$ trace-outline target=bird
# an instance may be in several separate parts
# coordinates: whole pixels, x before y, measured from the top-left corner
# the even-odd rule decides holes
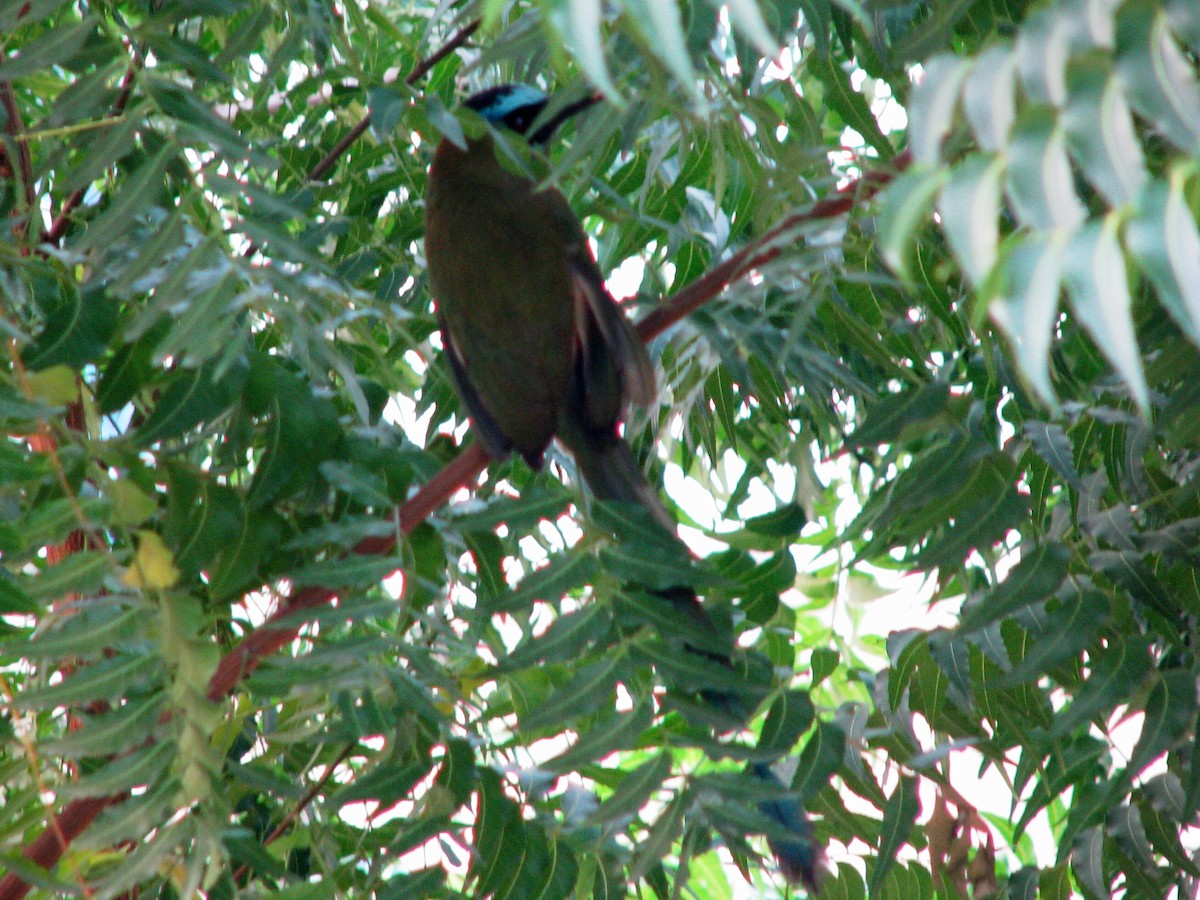
[[[758,762],[748,765],[750,775],[779,791],[779,795],[759,802],[759,810],[775,823],[787,836],[769,836],[767,841],[781,873],[790,884],[803,884],[810,893],[817,893],[822,879],[823,852],[814,842],[812,827],[805,810],[795,798],[787,795],[787,788],[767,763]]]
[[[566,447],[596,499],[640,504],[668,532],[675,527],[618,428],[630,404],[649,404],[656,395],[654,370],[644,345],[608,290],[581,224],[561,191],[543,186],[501,164],[490,132],[458,144],[443,138],[433,156],[425,202],[427,270],[452,379],[483,446],[493,459],[506,459],[514,450],[537,470],[554,436]],[[562,122],[596,101],[592,95],[545,116],[550,96],[527,84],[503,84],[472,95],[464,104],[494,127],[525,136],[533,147],[544,146]]]

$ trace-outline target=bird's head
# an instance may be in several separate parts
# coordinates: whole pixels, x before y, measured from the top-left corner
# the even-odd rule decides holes
[[[590,95],[580,100],[558,107],[543,123],[538,120],[551,104],[550,97],[537,88],[519,83],[512,83],[489,88],[473,95],[466,100],[464,105],[476,112],[495,127],[507,129],[527,137],[531,145],[545,144],[559,125],[577,113],[597,102],[599,95]],[[532,134],[527,133],[534,124],[540,125]]]

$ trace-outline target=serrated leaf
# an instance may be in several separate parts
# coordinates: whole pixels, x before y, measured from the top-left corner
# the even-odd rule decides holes
[[[880,210],[879,225],[881,252],[885,261],[904,281],[911,282],[915,280],[911,264],[912,248],[922,229],[929,225],[937,195],[948,177],[948,172],[943,169],[910,168],[904,172],[881,192],[878,201]]]
[[[1069,149],[1088,179],[1113,207],[1132,202],[1148,180],[1140,143],[1134,128],[1132,114],[1118,78],[1113,74],[1109,60],[1101,56],[1090,56],[1073,62],[1069,71],[1069,95],[1063,118]]]
[[[1016,117],[1017,65],[1016,55],[1011,48],[1003,45],[994,45],[981,52],[975,60],[963,86],[962,101],[964,113],[982,150],[993,153],[1003,150]]]
[[[965,273],[978,286],[984,282],[996,261],[999,238],[999,217],[1003,162],[1000,156],[992,158],[973,153],[954,167],[939,196],[938,207],[943,229]]]
[[[1197,717],[1197,691],[1195,673],[1185,669],[1171,669],[1161,673],[1145,705],[1145,719],[1140,737],[1129,758],[1128,772],[1135,777],[1162,753],[1176,747],[1192,733]]]
[[[1118,239],[1121,217],[1111,212],[1100,222],[1090,223],[1072,238],[1065,251],[1063,273],[1069,296],[1081,322],[1127,385],[1134,400],[1142,410],[1149,410],[1150,402],[1131,312],[1132,303],[1124,257]]]
[[[883,819],[880,830],[880,842],[875,864],[869,876],[868,888],[873,896],[895,862],[900,847],[906,843],[920,808],[915,778],[902,776],[883,810]]]
[[[1029,105],[1023,109],[1013,130],[1010,141],[1006,183],[1008,195],[1018,219],[1032,229],[1072,231],[1084,224],[1086,212],[1074,189],[1074,181],[1066,148],[1066,133],[1055,110],[1048,106]]]
[[[610,698],[621,670],[623,660],[619,654],[611,653],[597,661],[586,665],[576,671],[566,683],[558,687],[540,704],[521,717],[522,730],[534,731],[549,727],[563,727],[576,718],[593,712]]]
[[[855,448],[895,442],[902,436],[906,429],[916,425],[922,425],[939,416],[946,409],[949,399],[949,385],[942,381],[934,381],[898,394],[890,395],[881,399],[867,409],[863,423],[846,439]]]
[[[1200,345],[1200,234],[1185,195],[1186,170],[1182,165],[1171,168],[1168,180],[1155,179],[1147,183],[1136,204],[1136,213],[1127,224],[1126,241],[1153,285],[1163,306],[1194,344]]]
[[[630,712],[612,714],[591,724],[586,730],[581,731],[579,739],[561,754],[542,764],[551,771],[567,772],[617,751],[633,748],[652,723],[652,713],[648,703],[642,702]]]
[[[608,824],[627,816],[635,815],[662,786],[671,773],[671,758],[669,753],[662,753],[625,775],[614,791],[586,820],[588,824]]]
[[[932,168],[940,161],[942,144],[953,129],[955,112],[958,106],[961,89],[970,69],[970,60],[950,54],[942,54],[924,62],[925,73],[920,85],[913,94],[909,108],[909,143],[915,161]]]
[[[1066,576],[1070,552],[1063,544],[1042,544],[1028,555],[1023,557],[1002,582],[964,612],[959,627],[965,632],[975,631],[1012,613],[1030,603],[1041,602],[1052,596]]]
[[[1033,11],[1022,25],[1017,43],[1016,53],[1022,85],[1032,102],[1061,106],[1066,98],[1066,66],[1069,55],[1068,30],[1064,15],[1054,8],[1043,8]]]
[[[1059,301],[1066,248],[1066,237],[1061,233],[1038,233],[1021,239],[1006,249],[1001,263],[1002,279],[1001,294],[990,303],[989,314],[1008,338],[1014,350],[1021,372],[1043,401],[1053,409],[1057,404],[1049,372],[1050,349],[1059,312]]]

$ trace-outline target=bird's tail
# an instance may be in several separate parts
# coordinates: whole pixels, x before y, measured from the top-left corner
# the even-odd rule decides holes
[[[588,432],[574,432],[560,428],[560,438],[574,457],[577,467],[596,498],[602,501],[635,503],[648,510],[657,522],[671,535],[675,534],[676,526],[654,489],[646,478],[629,445],[615,430],[606,433]]]

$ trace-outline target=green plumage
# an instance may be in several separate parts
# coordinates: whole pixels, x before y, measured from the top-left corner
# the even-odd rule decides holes
[[[426,252],[429,275],[456,384],[488,453],[501,459],[514,449],[535,467],[556,434],[573,455],[582,474],[600,499],[638,502],[650,508],[666,529],[674,528],[616,427],[630,401],[646,403],[654,396],[653,371],[642,344],[606,289],[582,227],[563,195],[553,187],[539,190],[531,180],[508,170],[498,162],[491,137],[469,140],[465,149],[444,140],[434,155],[427,198]]]

